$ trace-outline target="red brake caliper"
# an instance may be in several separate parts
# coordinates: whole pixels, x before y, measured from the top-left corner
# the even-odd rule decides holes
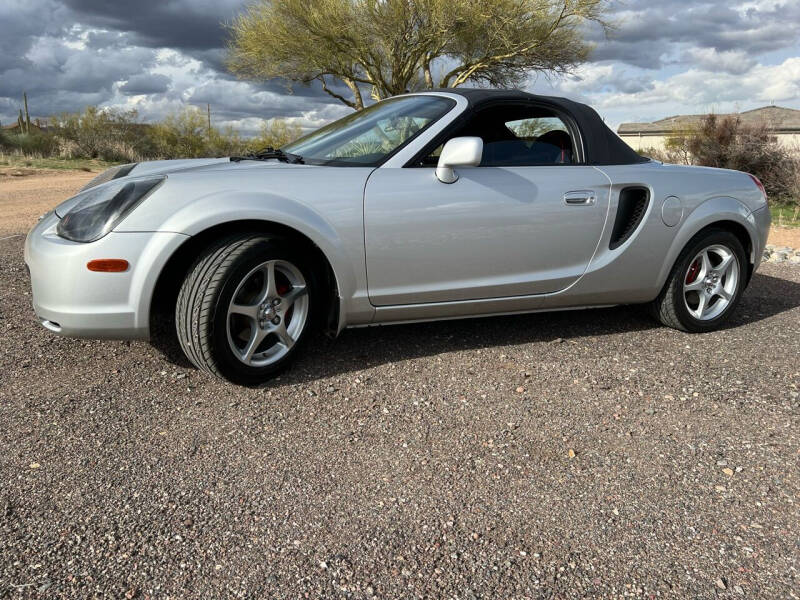
[[[686,277],[686,284],[690,284],[696,280],[700,270],[700,263],[699,259],[692,263]]]

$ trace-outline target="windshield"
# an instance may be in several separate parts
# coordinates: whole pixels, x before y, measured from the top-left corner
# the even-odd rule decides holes
[[[378,166],[387,158],[451,109],[455,104],[454,100],[432,95],[422,95],[392,98],[378,103],[325,126],[282,148],[285,152],[301,156],[305,164],[351,166]]]

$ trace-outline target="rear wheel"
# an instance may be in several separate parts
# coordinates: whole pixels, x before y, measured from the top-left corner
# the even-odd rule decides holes
[[[665,325],[688,332],[702,332],[716,329],[729,318],[739,301],[746,281],[746,255],[741,243],[736,236],[726,230],[712,229],[700,233],[689,242],[676,263],[662,292],[652,305],[653,315]]]
[[[286,241],[259,235],[232,237],[202,255],[187,275],[180,290],[176,307],[176,318],[178,337],[184,353],[198,368],[240,384],[253,385],[265,382],[288,366],[309,331],[316,308],[316,287],[313,272],[304,253],[292,248]]]

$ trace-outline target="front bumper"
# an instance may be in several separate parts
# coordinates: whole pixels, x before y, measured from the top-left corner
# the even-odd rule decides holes
[[[28,234],[25,244],[25,260],[30,272],[34,310],[37,318],[45,327],[58,334],[73,337],[128,339],[149,338],[150,303],[158,276],[171,255],[189,236],[168,232],[113,232],[93,243],[77,243],[60,238],[55,231],[59,218],[50,212]],[[130,268],[121,273],[105,273],[88,271],[86,265],[91,259],[116,258],[128,260]]]

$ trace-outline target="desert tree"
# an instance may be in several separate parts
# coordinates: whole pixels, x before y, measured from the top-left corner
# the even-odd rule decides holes
[[[468,82],[499,87],[517,86],[533,73],[566,74],[587,59],[592,46],[585,40],[585,25],[593,23],[607,31],[606,0],[315,0],[255,0],[230,25],[228,65],[239,77],[265,80],[275,78],[307,84],[318,81],[324,91],[356,111],[364,107],[364,91],[374,100],[405,92],[438,87],[458,87]],[[341,82],[350,91],[334,86],[333,82]]]

